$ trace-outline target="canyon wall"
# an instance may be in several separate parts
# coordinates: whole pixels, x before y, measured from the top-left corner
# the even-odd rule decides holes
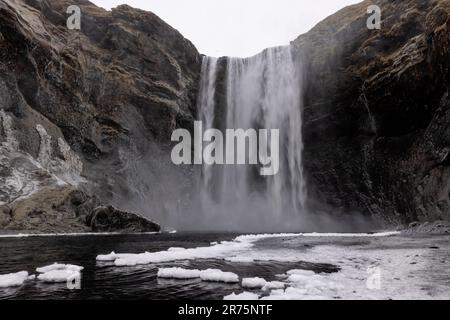
[[[84,0],[0,0],[0,228],[42,230],[81,231],[78,217],[114,217],[115,208],[96,206],[110,203],[123,210],[141,213],[163,223],[175,219],[190,219],[184,212],[192,198],[197,173],[193,167],[175,167],[170,160],[171,134],[175,128],[192,128],[196,116],[202,57],[190,42],[154,14],[122,5],[108,12]],[[308,193],[308,207],[311,214],[334,213],[338,218],[363,214],[390,225],[415,221],[450,220],[450,108],[449,85],[450,37],[449,26],[450,4],[449,0],[399,1],[376,0],[363,2],[343,9],[291,43],[294,59],[303,76],[302,87],[304,93],[303,126],[304,146],[303,161]],[[367,25],[367,6],[378,4],[383,12],[381,30],[368,30]],[[78,5],[82,11],[81,30],[69,30],[66,25],[69,5]],[[216,99],[220,105],[226,103],[224,95],[226,59],[219,59]],[[220,129],[224,123],[214,123]]]
[[[305,64],[305,84],[304,135],[305,143],[304,162],[308,183],[310,206],[313,211],[324,211],[349,214],[359,212],[391,224],[419,221],[450,219],[450,44],[450,2],[446,0],[408,1],[393,1],[381,0],[364,2],[344,9],[320,23],[308,33],[301,36],[292,43],[298,60]],[[366,25],[368,5],[377,4],[381,9],[382,21],[380,30],[369,30]]]
[[[162,222],[168,210],[175,210],[181,200],[179,194],[188,194],[191,179],[188,170],[172,167],[169,153],[171,132],[176,128],[191,126],[194,119],[201,62],[201,57],[193,45],[178,32],[153,14],[122,5],[109,12],[83,0],[0,0],[0,108],[11,134],[4,128],[0,131],[1,143],[11,137],[16,142],[10,151],[36,162],[35,166],[25,167],[22,162],[11,161],[11,152],[3,157],[9,162],[0,168],[2,204],[11,207],[2,211],[8,211],[14,220],[17,199],[28,198],[38,190],[49,186],[54,193],[60,193],[56,183],[43,182],[33,175],[38,167],[55,180],[95,195],[103,202],[143,214]],[[69,30],[66,25],[69,16],[66,12],[69,5],[78,5],[81,10],[81,30]],[[71,179],[65,179],[71,167],[76,169]],[[23,187],[23,183],[38,186],[37,190]],[[59,162],[73,164],[65,167],[51,165]],[[35,228],[41,228],[38,223],[46,223],[38,219]],[[23,173],[21,178],[11,170]],[[173,204],[174,208],[167,208],[165,204]],[[77,155],[69,160],[68,154]],[[65,154],[61,150],[71,150]],[[40,180],[33,184],[30,180]],[[66,208],[69,213],[74,210]]]

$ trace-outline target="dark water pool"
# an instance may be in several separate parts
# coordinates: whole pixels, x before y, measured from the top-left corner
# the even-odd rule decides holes
[[[80,290],[68,290],[66,284],[50,284],[39,281],[28,281],[21,287],[0,289],[0,299],[165,299],[220,299],[233,292],[242,291],[239,284],[228,285],[223,283],[211,283],[198,280],[160,280],[156,276],[159,267],[171,267],[175,266],[200,269],[215,268],[236,273],[241,277],[260,277],[270,280],[275,280],[275,275],[284,273],[288,270],[296,268],[311,269],[320,268],[327,273],[327,267],[305,263],[286,263],[270,262],[254,264],[234,263],[214,259],[210,260],[180,261],[163,264],[120,268],[96,261],[96,256],[114,251],[120,253],[136,253],[160,251],[173,247],[182,247],[186,248],[208,246],[214,241],[233,240],[237,235],[229,234],[160,234],[156,235],[83,236],[69,237],[50,237],[6,238],[0,239],[0,274],[27,271],[31,274],[35,273],[35,269],[55,262],[79,265],[84,267]]]

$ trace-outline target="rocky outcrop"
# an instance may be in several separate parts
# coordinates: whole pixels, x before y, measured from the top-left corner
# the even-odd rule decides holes
[[[390,224],[450,219],[450,53],[450,2],[446,0],[400,1],[377,0],[364,2],[344,9],[320,23],[308,33],[292,42],[298,61],[305,72],[305,91],[306,97],[304,113],[305,164],[312,210],[348,213],[359,212],[374,216]],[[381,9],[382,21],[381,30],[369,30],[366,26],[368,5],[377,4]]]
[[[11,232],[16,231],[34,233],[76,233],[99,232],[121,232],[119,233],[134,232],[138,233],[145,232],[157,232],[161,229],[159,225],[142,216],[133,213],[123,212],[111,206],[103,207],[96,197],[89,196],[85,193],[71,186],[64,186],[53,188],[42,188],[29,197],[20,200],[13,203],[10,207],[6,206],[0,207],[0,224],[3,230]]]
[[[111,206],[99,207],[94,210],[86,217],[86,221],[93,231],[98,232],[128,232],[133,233],[152,232],[156,232],[160,231],[160,226],[141,216],[121,211]]]
[[[411,223],[405,230],[402,230],[402,233],[408,235],[450,235],[450,221],[435,221],[433,222],[426,222],[422,223],[416,222]]]
[[[92,231],[87,224],[80,208],[81,204],[76,203],[77,194],[79,191],[72,187],[67,186],[56,188],[42,188],[29,197],[16,202],[11,205],[11,219],[9,223],[4,226],[4,230],[15,230],[23,232],[38,233],[64,233],[87,232]]]
[[[122,5],[110,11],[102,10],[86,0],[0,0],[0,140],[3,144],[0,153],[0,204],[2,208],[0,223],[8,220],[5,207],[12,208],[13,223],[9,227],[38,230],[37,223],[45,220],[58,221],[54,226],[42,227],[41,231],[75,231],[92,226],[78,225],[77,207],[71,204],[70,190],[95,194],[100,203],[110,203],[126,211],[139,212],[158,221],[166,216],[167,204],[182,202],[178,194],[189,194],[191,180],[189,171],[172,166],[169,152],[171,132],[177,127],[191,127],[193,122],[201,62],[200,55],[191,43],[153,14]],[[70,30],[66,24],[68,18],[67,7],[77,5],[81,10],[81,30]],[[62,212],[71,214],[65,229]],[[147,225],[139,219],[137,229],[147,229]],[[110,228],[119,230],[118,224]]]
[[[101,227],[98,227],[97,218],[93,218],[97,212],[102,210],[101,203],[96,197],[90,196],[80,190],[80,185],[85,182],[81,175],[83,165],[80,159],[72,150],[62,137],[55,143],[41,124],[35,126],[40,138],[39,147],[36,158],[20,149],[17,138],[18,134],[13,127],[13,118],[0,110],[0,180],[0,232],[60,233],[99,232],[152,232],[161,230],[159,226],[147,219],[132,213],[121,212],[111,207],[102,217]],[[105,214],[109,214],[110,218],[106,218]]]

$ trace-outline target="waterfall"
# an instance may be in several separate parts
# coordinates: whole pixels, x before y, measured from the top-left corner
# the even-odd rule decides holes
[[[278,175],[263,177],[257,175],[258,165],[202,165],[200,183],[200,210],[203,214],[202,221],[212,228],[231,230],[284,230],[300,228],[302,214],[304,210],[306,194],[302,162],[303,141],[302,136],[302,84],[299,67],[294,63],[290,46],[268,49],[256,56],[244,59],[236,58],[218,58],[204,57],[198,104],[199,120],[203,121],[204,130],[214,128],[222,130],[229,129],[280,129],[280,170]]]
[[[215,88],[217,73],[217,58],[209,57],[204,57],[203,59],[201,75],[200,91],[198,107],[199,120],[201,120],[205,128],[213,128],[215,100],[215,96],[216,86]],[[212,182],[212,166],[203,165],[202,170],[202,188],[203,190],[209,186]],[[209,193],[201,193],[201,197],[208,197]]]

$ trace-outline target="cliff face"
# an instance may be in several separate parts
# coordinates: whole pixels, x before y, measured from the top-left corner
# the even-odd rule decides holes
[[[344,212],[360,212],[374,215],[389,223],[404,223],[419,220],[450,220],[450,62],[450,4],[449,0],[403,1],[366,1],[344,9],[322,22],[309,32],[295,40],[293,44],[298,60],[304,62],[306,99],[304,112],[305,162],[311,201],[310,205],[315,210],[328,210]],[[382,9],[382,25],[380,30],[370,30],[366,27],[367,9],[370,4],[376,4]]]
[[[151,201],[157,199],[177,203],[171,196],[175,191],[190,186],[189,173],[171,167],[168,149],[172,131],[178,127],[188,127],[193,123],[201,62],[201,57],[193,45],[155,15],[123,5],[109,11],[101,9],[85,0],[0,0],[0,141],[2,148],[0,177],[2,184],[0,204],[14,209],[4,209],[14,218],[17,203],[43,189],[50,188],[66,199],[67,187],[74,187],[96,194],[102,202],[112,203],[128,210],[134,210],[155,218],[164,215],[164,201]],[[65,10],[73,4],[81,8],[81,30],[69,30],[66,25],[68,15]],[[150,208],[147,203],[156,203]]]
[[[128,226],[128,230],[146,230],[154,225],[111,207],[100,207],[101,203],[112,204],[129,211],[137,211],[164,223],[169,213],[177,212],[189,202],[195,178],[191,169],[174,167],[170,160],[170,135],[177,127],[191,128],[194,120],[201,67],[201,56],[191,43],[153,14],[124,6],[106,12],[85,0],[0,0],[0,228],[53,231],[120,230],[121,226]],[[449,87],[450,35],[449,28],[450,4],[448,0],[404,1],[367,1],[341,10],[292,43],[293,52],[304,73],[305,105],[304,109],[305,171],[308,180],[309,204],[312,212],[365,213],[388,223],[405,223],[417,220],[450,220],[450,106]],[[383,12],[381,30],[367,30],[367,6],[378,4]],[[68,30],[66,8],[77,4],[81,10],[81,30]],[[216,99],[225,100],[225,82],[218,77]],[[226,74],[223,58],[219,64],[219,74]]]

